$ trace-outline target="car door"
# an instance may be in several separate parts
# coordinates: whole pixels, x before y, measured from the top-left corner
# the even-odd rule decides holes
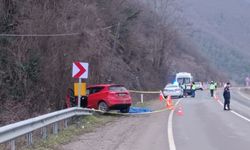
[[[97,109],[98,107],[98,102],[103,99],[103,95],[101,91],[105,88],[103,87],[91,87],[87,89],[88,91],[87,90],[88,94],[88,108],[92,108]]]

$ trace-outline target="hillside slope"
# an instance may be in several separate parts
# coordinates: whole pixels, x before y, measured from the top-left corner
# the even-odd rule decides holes
[[[115,83],[124,84],[128,89],[147,90],[159,90],[167,83],[170,76],[179,71],[187,71],[191,72],[198,78],[205,80],[211,79],[215,75],[218,80],[221,76],[207,64],[205,58],[201,57],[192,45],[189,45],[178,32],[176,25],[172,20],[163,19],[142,3],[129,1],[117,0],[107,0],[103,1],[95,0],[75,0],[74,2],[66,0],[56,1],[45,0],[41,1],[37,0],[33,1],[27,0],[21,2],[17,0],[0,0],[0,33],[23,35],[33,35],[31,36],[17,36],[13,37],[1,36],[0,41],[0,124],[4,124],[60,109],[64,106],[67,90],[73,86],[73,82],[78,82],[71,77],[71,72],[72,62],[77,61],[89,62],[90,63],[88,84],[111,83]],[[37,35],[49,34],[51,36],[37,36]]]
[[[250,45],[249,41],[250,37],[250,2],[247,0],[219,0],[221,1],[213,0],[208,1],[204,0],[192,0],[188,1],[180,0],[179,5],[182,9],[179,13],[184,16],[188,24],[187,31],[190,42],[197,43],[197,45],[203,54],[212,63],[222,72],[226,72],[231,79],[240,83],[244,83],[244,78],[250,74],[250,54],[249,49]]]

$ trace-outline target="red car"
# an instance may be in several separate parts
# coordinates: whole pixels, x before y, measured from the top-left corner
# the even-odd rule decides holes
[[[87,87],[88,98],[87,99],[87,107],[90,108],[98,109],[103,111],[114,110],[120,110],[120,112],[124,113],[128,113],[131,105],[132,104],[132,100],[128,90],[125,87],[121,85],[113,84],[101,84],[99,85],[94,85]]]

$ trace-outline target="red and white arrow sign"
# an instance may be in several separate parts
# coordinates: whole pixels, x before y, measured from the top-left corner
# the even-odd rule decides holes
[[[73,64],[72,77],[75,78],[87,79],[88,77],[88,68],[89,64],[88,63],[78,62],[74,62]]]

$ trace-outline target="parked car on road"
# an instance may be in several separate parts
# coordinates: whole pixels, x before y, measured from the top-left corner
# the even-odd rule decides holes
[[[179,97],[177,98],[183,97],[183,90],[180,86],[172,84],[167,84],[164,89],[163,92],[163,94],[165,98],[170,95],[170,96],[175,97]]]
[[[131,105],[132,104],[132,100],[129,92],[123,85],[111,84],[102,84],[98,85],[94,85],[87,87],[87,107],[90,108],[98,109],[103,111],[116,110],[120,110],[120,112],[124,113],[128,113]]]
[[[201,82],[195,82],[196,88],[196,90],[203,90],[203,86]]]

